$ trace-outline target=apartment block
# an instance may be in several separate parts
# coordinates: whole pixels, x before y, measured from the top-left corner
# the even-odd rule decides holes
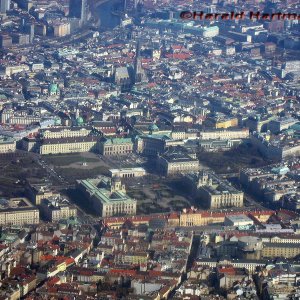
[[[0,225],[19,225],[21,226],[27,224],[38,224],[40,220],[39,219],[39,210],[35,207],[25,198],[12,198],[7,201],[3,200],[0,206]]]

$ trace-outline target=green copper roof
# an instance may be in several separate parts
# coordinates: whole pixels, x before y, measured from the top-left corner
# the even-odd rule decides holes
[[[50,92],[53,93],[57,93],[58,89],[58,85],[56,84],[51,84],[50,87]]]
[[[123,144],[132,143],[132,142],[131,138],[111,138],[113,139],[108,139],[103,143],[108,144]]]
[[[290,129],[292,129],[296,131],[300,131],[300,122],[299,122],[295,124],[294,123],[291,127],[290,125]]]
[[[97,180],[93,179],[87,179],[85,180],[81,180],[80,182],[84,187],[90,194],[91,195],[99,201],[104,204],[121,203],[132,203],[136,202],[135,200],[130,198],[127,194],[121,191],[116,191],[112,193],[111,192],[108,188],[101,188],[97,187]],[[106,178],[104,178],[105,182]]]
[[[54,121],[54,125],[61,125],[61,119],[59,118],[55,118]]]
[[[158,131],[159,129],[157,125],[155,124],[150,124],[152,125],[148,125],[150,126],[148,127],[150,131]]]
[[[82,117],[78,117],[76,120],[77,125],[81,125],[85,122],[84,121]]]

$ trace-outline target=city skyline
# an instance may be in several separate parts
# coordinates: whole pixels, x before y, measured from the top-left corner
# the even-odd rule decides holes
[[[190,0],[0,0],[0,269],[0,299],[188,300],[290,300],[299,298],[300,253],[300,46],[299,1],[213,0],[196,1]]]

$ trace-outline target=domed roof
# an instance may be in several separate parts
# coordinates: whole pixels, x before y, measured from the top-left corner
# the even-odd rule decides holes
[[[51,83],[49,88],[51,93],[56,93],[58,90],[58,85],[53,83],[52,85]]]
[[[61,119],[59,118],[55,118],[54,121],[54,125],[61,125]]]
[[[84,121],[82,117],[78,117],[76,120],[77,125],[81,125],[85,122]]]
[[[156,124],[153,124],[149,125],[149,130],[152,131],[158,131],[159,129],[157,125]]]

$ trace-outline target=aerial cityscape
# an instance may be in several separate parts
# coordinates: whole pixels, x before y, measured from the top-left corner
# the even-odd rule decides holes
[[[296,300],[300,299],[300,0],[0,0],[0,300],[37,299],[78,300]]]

